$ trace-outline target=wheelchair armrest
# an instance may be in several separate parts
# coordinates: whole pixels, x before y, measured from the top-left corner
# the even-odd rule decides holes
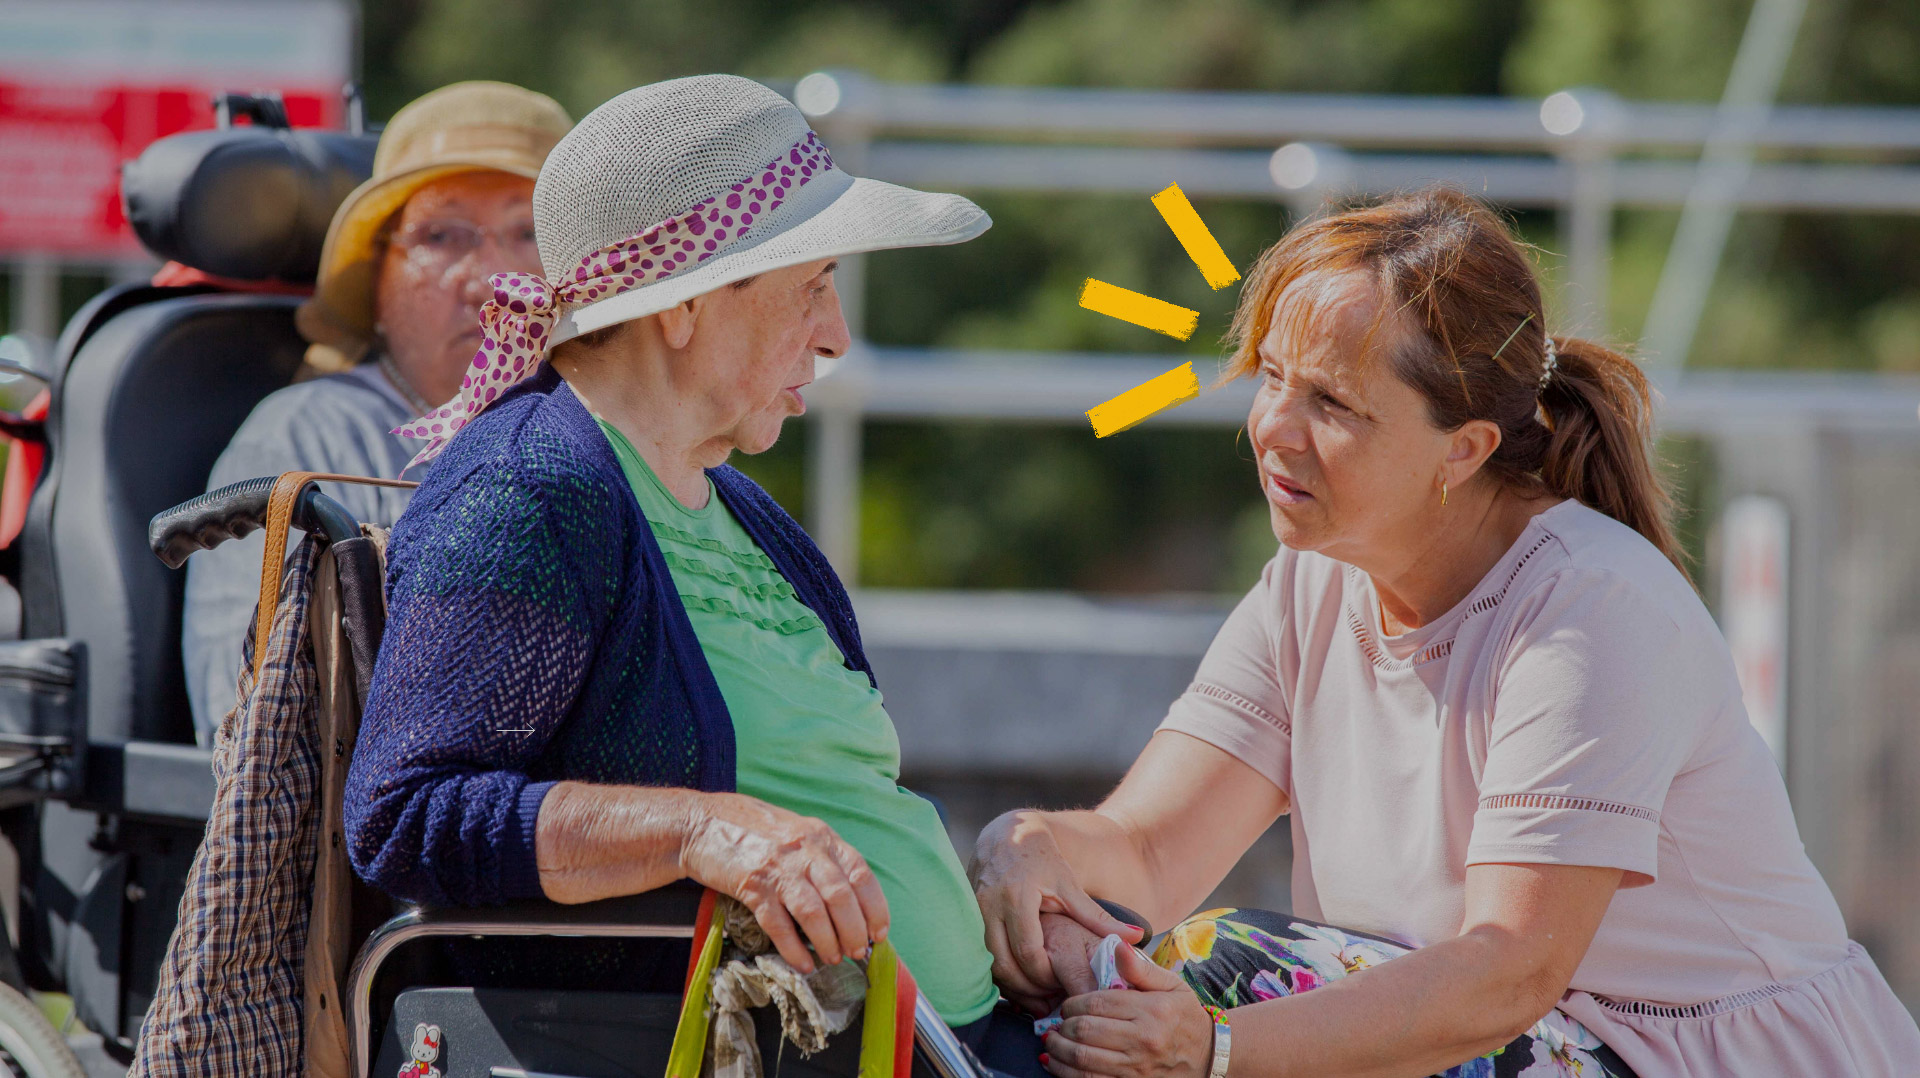
[[[644,893],[569,905],[542,899],[521,900],[490,907],[468,908],[415,906],[391,920],[386,927],[396,926],[412,917],[430,930],[425,934],[629,936],[637,934],[624,929],[645,928],[643,935],[690,936],[705,889],[687,879]],[[682,932],[651,931],[669,927],[684,928]]]
[[[431,937],[507,935],[516,936],[574,936],[620,938],[691,938],[704,888],[685,880],[649,892],[572,905],[529,899],[486,908],[438,908],[415,906],[391,919],[368,938],[356,958],[349,979],[349,1042],[357,1078],[369,1078],[372,1063],[371,996],[379,965],[404,943]],[[923,995],[918,995],[915,1010],[915,1040],[939,1078],[984,1078],[986,1072]]]

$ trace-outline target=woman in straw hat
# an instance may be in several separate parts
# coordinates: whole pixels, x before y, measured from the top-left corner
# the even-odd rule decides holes
[[[641,892],[687,876],[748,904],[786,961],[801,970],[866,954],[871,941],[890,937],[938,1012],[984,1049],[994,1028],[1012,1031],[1006,1069],[1036,1068],[1031,1022],[994,1013],[996,998],[980,913],[934,806],[898,786],[899,748],[843,588],[813,542],[766,493],[724,462],[771,447],[787,418],[801,414],[817,356],[838,357],[850,344],[833,278],[837,258],[857,252],[968,241],[990,224],[969,200],[854,178],[838,168],[795,106],[753,81],[708,75],[633,89],[594,110],[552,152],[535,187],[535,216],[544,272],[499,275],[481,318],[486,334],[454,401],[407,426],[434,464],[391,536],[388,623],[349,780],[346,821],[352,863],[365,880],[400,898],[466,905],[540,896],[568,903]],[[567,983],[617,984],[646,974],[644,955],[600,945],[551,972]]]
[[[325,376],[299,382],[264,399],[240,428],[209,476],[209,488],[291,469],[391,477],[418,451],[421,442],[388,433],[405,420],[453,397],[479,339],[476,317],[492,272],[536,270],[539,264],[532,228],[532,185],[548,152],[572,123],[551,98],[500,82],[464,82],[433,91],[399,111],[380,137],[371,177],[340,205],[326,236],[315,295],[298,309],[297,324],[310,343],[308,365]],[[205,743],[233,703],[241,646],[257,599],[263,535],[224,545],[191,561],[186,593],[182,648],[196,728]],[[386,525],[397,519],[411,491],[347,485],[335,492],[359,519]]]

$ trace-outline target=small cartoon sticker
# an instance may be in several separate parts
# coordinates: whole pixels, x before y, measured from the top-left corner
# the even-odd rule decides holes
[[[440,1078],[442,1072],[431,1064],[438,1058],[442,1044],[440,1026],[424,1023],[416,1024],[413,1042],[410,1050],[411,1060],[400,1069],[397,1078]]]

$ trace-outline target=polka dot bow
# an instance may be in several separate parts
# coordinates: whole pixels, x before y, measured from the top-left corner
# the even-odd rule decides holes
[[[831,156],[815,134],[811,132],[755,174],[682,214],[586,255],[572,274],[555,283],[533,273],[504,273],[491,276],[493,295],[480,311],[483,340],[462,380],[460,392],[450,402],[391,431],[396,435],[428,441],[407,465],[408,469],[436,458],[452,436],[512,387],[536,371],[549,345],[561,304],[586,304],[659,282],[712,257],[742,239],[761,216],[779,207],[790,192],[833,166]]]

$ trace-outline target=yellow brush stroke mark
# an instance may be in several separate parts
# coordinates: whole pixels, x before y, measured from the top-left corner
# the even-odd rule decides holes
[[[1150,199],[1211,287],[1217,290],[1240,280],[1240,275],[1177,184],[1171,184]]]
[[[1201,390],[1193,366],[1191,362],[1169,371],[1099,405],[1087,412],[1096,436],[1102,438],[1126,430],[1159,412],[1196,398]]]
[[[1081,307],[1135,324],[1183,341],[1189,339],[1197,327],[1198,312],[1088,277],[1079,298]]]

